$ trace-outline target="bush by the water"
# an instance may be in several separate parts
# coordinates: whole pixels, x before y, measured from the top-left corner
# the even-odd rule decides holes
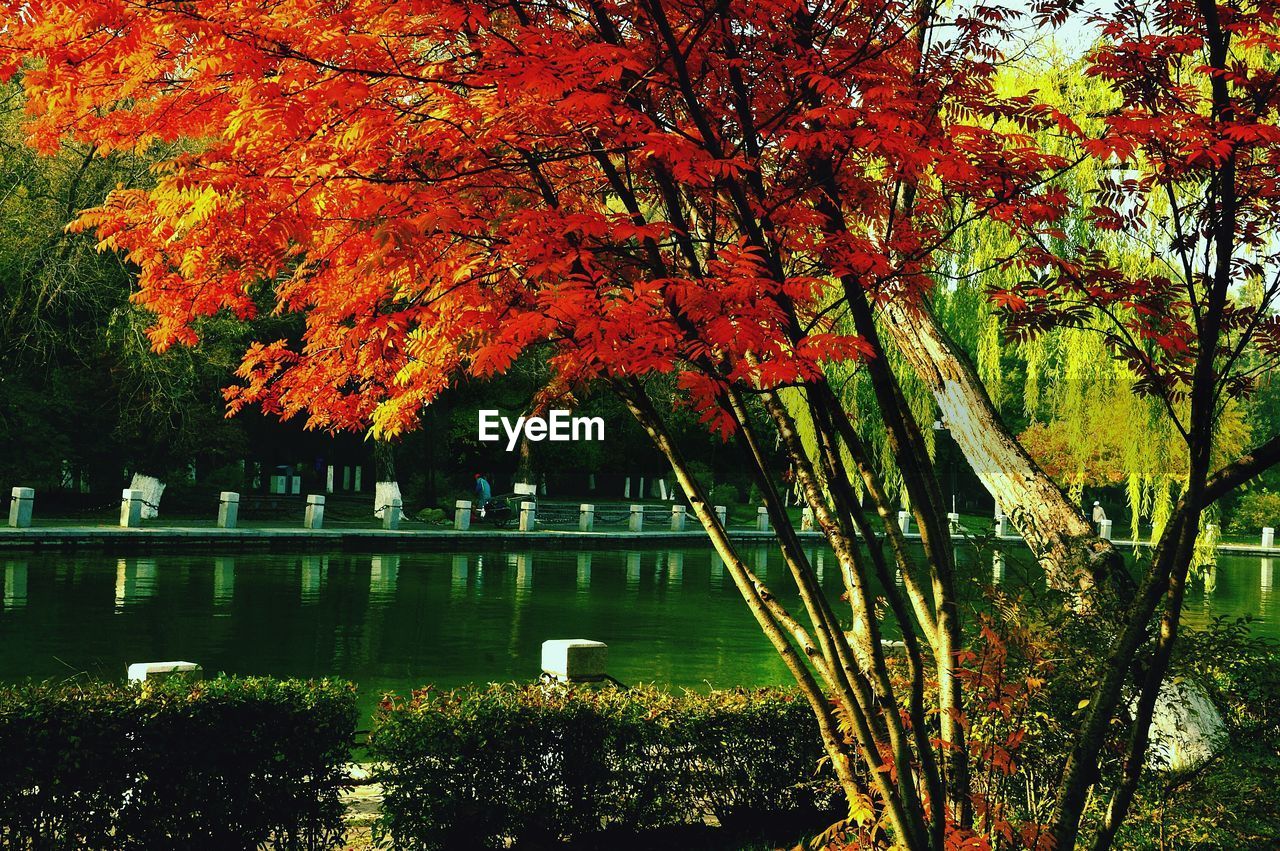
[[[831,807],[837,788],[828,769],[821,767],[823,752],[810,708],[796,691],[776,690],[674,694],[653,688],[591,690],[550,686],[505,685],[441,692],[427,689],[406,700],[389,698],[378,713],[370,743],[385,794],[380,827],[401,848],[505,847],[508,842],[554,845],[603,832],[625,833],[699,822],[709,813],[728,826],[784,813],[820,812]]]
[[[1234,532],[1249,533],[1258,533],[1264,527],[1280,527],[1280,493],[1263,490],[1254,490],[1243,494],[1232,511],[1230,527]]]
[[[169,682],[144,685],[97,683],[0,687],[0,847],[7,849],[247,849],[269,846],[278,849],[325,849],[340,843],[343,823],[339,796],[357,717],[354,687],[345,683],[223,678],[202,682]]]

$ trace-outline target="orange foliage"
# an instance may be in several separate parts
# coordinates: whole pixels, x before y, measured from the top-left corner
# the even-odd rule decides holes
[[[0,66],[26,83],[34,144],[50,150],[66,135],[90,142],[101,152],[144,147],[153,140],[199,140],[198,148],[163,165],[154,190],[119,190],[77,222],[140,268],[137,302],[155,313],[155,348],[194,342],[196,319],[223,311],[247,318],[264,309],[306,314],[304,338],[259,344],[249,351],[228,400],[232,412],[251,404],[322,427],[396,432],[416,425],[420,409],[461,373],[497,374],[532,346],[551,346],[558,384],[702,367],[687,383],[710,423],[727,430],[713,403],[721,381],[776,387],[815,376],[824,361],[867,357],[869,346],[837,325],[824,282],[832,275],[855,274],[876,298],[931,285],[923,273],[949,234],[954,198],[1015,227],[1036,227],[1058,216],[1067,199],[1038,178],[1061,161],[1039,152],[1024,133],[990,130],[999,117],[1029,131],[1057,120],[1027,98],[997,98],[989,82],[1002,20],[955,18],[953,37],[922,58],[912,30],[916,5],[876,0],[826,6],[816,18],[793,0],[726,0],[722,3],[591,0],[585,4],[419,0],[118,2],[8,0]],[[828,167],[848,221],[843,232],[824,231],[817,211]],[[915,186],[915,207],[880,238],[901,184]]]

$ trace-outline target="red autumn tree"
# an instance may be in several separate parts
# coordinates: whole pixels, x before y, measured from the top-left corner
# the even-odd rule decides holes
[[[1280,458],[1280,434],[1217,469],[1215,430],[1228,402],[1251,391],[1255,376],[1275,368],[1280,351],[1280,320],[1272,306],[1280,291],[1280,252],[1276,232],[1280,201],[1280,84],[1269,59],[1280,45],[1280,7],[1273,3],[1166,0],[1149,5],[1121,4],[1112,16],[1097,19],[1104,37],[1089,57],[1088,74],[1104,82],[1115,95],[1115,108],[1102,118],[1102,132],[1087,136],[1076,128],[1083,150],[1106,166],[1089,211],[1093,228],[1153,250],[1147,274],[1127,274],[1109,252],[1083,244],[1075,253],[1039,246],[1029,254],[1030,280],[999,295],[1015,333],[1031,334],[1054,325],[1092,325],[1138,378],[1139,389],[1162,402],[1187,448],[1185,489],[1159,539],[1116,641],[1099,665],[1097,685],[1058,790],[1055,838],[1060,848],[1074,846],[1087,796],[1097,777],[1098,755],[1129,680],[1126,665],[1137,656],[1141,661],[1122,774],[1112,791],[1092,847],[1108,849],[1133,800],[1149,743],[1150,725],[1179,630],[1185,584],[1206,507]]]
[[[189,142],[150,191],[120,191],[79,220],[139,267],[139,302],[157,313],[156,347],[194,341],[200,316],[277,309],[306,315],[303,339],[265,342],[248,351],[229,404],[306,417],[312,427],[401,432],[459,375],[494,375],[534,348],[547,352],[555,372],[548,399],[599,382],[617,391],[664,454],[755,616],[809,700],[832,762],[869,839],[918,850],[1015,835],[1001,808],[976,807],[970,760],[990,760],[991,743],[967,737],[966,660],[946,513],[924,439],[888,362],[877,311],[887,312],[897,341],[931,339],[922,305],[950,236],[975,216],[986,216],[1033,240],[1048,235],[1069,200],[1048,178],[1067,163],[1040,150],[1030,134],[1061,120],[1029,97],[1000,98],[991,85],[1007,12],[985,6],[943,21],[932,4],[757,2],[497,2],[121,3],[11,4],[2,47],[8,71],[22,73],[34,112],[33,141],[50,148],[68,134],[106,151],[160,140]],[[803,621],[785,609],[738,555],[644,387],[653,373],[675,373],[709,424],[743,443],[804,607]],[[822,367],[834,359],[865,364],[921,535],[923,555],[907,547],[883,479]],[[796,480],[840,564],[849,602],[827,600],[788,519],[750,410],[765,410],[796,470]],[[1126,654],[1115,655],[1065,778],[1054,833],[1073,838],[1081,817],[1073,790],[1097,763],[1095,726],[1116,717],[1118,692],[1151,622],[1151,607],[1125,624]],[[874,585],[905,640],[905,677],[894,678],[885,657]],[[1046,319],[1060,314],[1045,285],[1004,301]],[[973,428],[973,451],[1025,459],[1014,441]],[[1067,281],[1083,277],[1082,265],[1048,253],[1032,258]],[[1172,548],[1161,569],[1174,576],[1184,549]],[[1047,834],[1026,823],[1025,844],[1036,846]],[[795,418],[803,416],[817,441],[802,440]],[[1164,591],[1144,585],[1143,606]],[[1062,500],[1050,482],[1042,501]]]

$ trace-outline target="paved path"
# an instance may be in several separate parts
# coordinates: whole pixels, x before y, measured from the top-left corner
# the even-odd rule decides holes
[[[160,526],[129,528],[103,525],[83,526],[56,525],[22,529],[0,528],[0,551],[83,549],[125,551],[177,548],[215,548],[221,551],[260,550],[367,550],[390,549],[428,551],[503,549],[615,549],[621,546],[710,546],[710,539],[701,528],[676,533],[668,530],[590,532],[551,530],[522,532],[511,529],[474,528],[466,531],[415,528],[392,531],[377,528],[341,527],[316,530],[284,527],[224,529],[209,527]],[[1226,555],[1280,556],[1280,549],[1244,544],[1222,544],[1217,550]],[[775,541],[773,533],[744,528],[731,528],[728,535],[737,542],[766,544]],[[1116,540],[1115,545],[1123,550],[1150,546],[1144,542]],[[800,532],[801,540],[816,544],[824,539],[819,532]],[[1018,535],[999,538],[1003,546],[1026,546]],[[908,534],[908,539],[918,540],[918,534]]]

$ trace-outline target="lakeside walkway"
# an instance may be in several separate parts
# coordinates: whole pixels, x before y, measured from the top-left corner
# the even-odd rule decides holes
[[[351,526],[319,529],[273,526],[227,529],[205,526],[160,525],[131,528],[103,525],[45,525],[22,528],[0,528],[0,552],[47,550],[143,551],[177,548],[209,548],[225,551],[280,550],[332,550],[361,551],[386,549],[429,552],[496,549],[614,549],[627,546],[710,546],[710,539],[703,530],[601,531],[553,530],[519,531],[514,529],[476,528],[465,531],[443,528],[385,530],[380,528]],[[1216,549],[1226,555],[1280,556],[1280,547],[1265,548],[1258,544],[1223,543]],[[773,531],[729,527],[728,534],[734,542],[768,544],[776,540]],[[1020,536],[1003,536],[997,539],[1002,546],[1025,547]],[[825,540],[819,532],[799,532],[800,539],[816,544]],[[1118,540],[1112,542],[1121,549],[1150,546],[1145,542]],[[919,534],[908,533],[908,540],[919,540]]]

